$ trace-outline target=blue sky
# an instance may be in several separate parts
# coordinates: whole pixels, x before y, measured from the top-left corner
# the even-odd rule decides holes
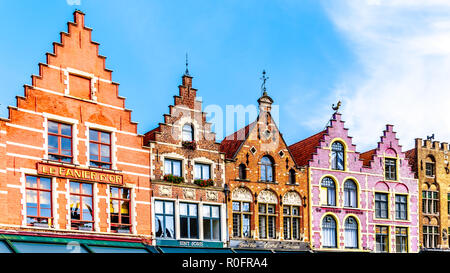
[[[431,46],[440,36],[443,41],[448,28],[448,5],[441,1],[435,0],[424,8],[420,5],[392,4],[379,0],[330,2],[313,0],[257,1],[250,0],[204,1],[120,1],[80,0],[81,5],[68,5],[76,0],[30,1],[1,1],[0,34],[2,40],[0,47],[1,117],[7,117],[6,105],[15,105],[15,95],[23,95],[23,84],[31,84],[30,74],[38,74],[38,62],[45,62],[45,52],[52,52],[52,42],[59,42],[59,33],[67,30],[66,22],[73,20],[72,12],[78,8],[86,14],[86,25],[93,29],[93,40],[100,43],[100,54],[106,56],[106,67],[113,70],[113,81],[120,83],[119,94],[127,98],[126,107],[133,110],[132,120],[139,122],[138,133],[144,133],[158,125],[172,103],[185,68],[185,53],[189,54],[189,69],[204,105],[244,105],[255,104],[260,95],[261,73],[264,68],[269,76],[267,84],[268,93],[280,107],[279,127],[288,145],[323,129],[332,113],[331,105],[339,99],[343,101],[342,113],[352,136],[362,151],[375,146],[387,122],[396,125],[395,129],[406,139],[400,142],[407,147],[412,145],[414,137],[422,137],[433,132],[440,138],[450,138],[450,124],[436,123],[411,131],[411,115],[409,106],[419,104],[421,92],[449,98],[442,87],[446,82],[446,74],[442,72],[437,86],[426,84],[429,70],[437,65],[443,68],[440,57],[449,55],[443,46],[430,53],[422,47],[413,47],[423,42],[413,40],[422,37],[413,26],[418,23],[423,30],[423,22],[408,20],[417,17],[417,11],[425,19],[441,18],[443,23],[437,36],[425,37]],[[411,59],[418,68],[414,75],[426,81],[409,83],[407,75]],[[404,96],[408,96],[409,84],[413,84],[418,99],[406,104],[402,103]],[[417,115],[425,115],[430,111],[413,111]],[[383,17],[390,19],[377,28]],[[384,100],[393,100],[392,104],[385,105]],[[409,51],[399,50],[406,44]],[[382,61],[388,56],[392,62]],[[395,60],[399,54],[403,59]]]

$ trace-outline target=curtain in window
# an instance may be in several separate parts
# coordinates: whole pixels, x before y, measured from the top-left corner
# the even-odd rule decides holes
[[[345,222],[345,236],[344,234],[345,246],[347,248],[357,248],[358,246],[358,225],[356,220],[352,217],[348,217]]]
[[[327,189],[327,200],[326,205],[328,205],[332,206],[336,205],[335,194],[336,196],[335,188],[335,184],[333,180],[329,177],[325,177],[322,181],[321,186]]]
[[[334,248],[337,246],[336,233],[336,223],[333,217],[329,216],[325,216],[322,223],[323,243],[324,248],[325,247]]]
[[[347,180],[344,185],[344,206],[349,207],[356,207],[357,201],[357,189],[356,184],[355,182],[351,180]]]

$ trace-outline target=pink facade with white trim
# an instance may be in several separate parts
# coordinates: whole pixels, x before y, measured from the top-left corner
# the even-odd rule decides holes
[[[309,175],[310,199],[310,225],[311,247],[316,250],[337,251],[376,251],[376,244],[375,227],[378,225],[387,227],[389,236],[385,237],[388,252],[396,252],[396,227],[404,227],[407,232],[407,238],[403,240],[407,252],[418,252],[418,182],[411,170],[392,129],[391,125],[387,126],[377,148],[371,151],[362,158],[346,129],[339,113],[335,113],[330,121],[330,125],[323,131],[319,137],[312,137],[291,145],[292,149],[298,148],[298,153],[308,150],[303,147],[315,145],[307,163]],[[375,214],[375,192],[383,193],[388,199],[388,210],[386,219],[376,219]],[[343,145],[343,170],[332,169],[332,146],[337,141]],[[407,200],[406,213],[406,220],[395,220],[396,207],[395,198],[396,194],[401,195]],[[385,179],[384,161],[385,155],[396,162],[397,179],[392,181]],[[333,191],[329,192],[322,182],[325,177],[331,178],[335,186],[335,200],[332,200]],[[330,235],[331,228],[334,220],[336,235]],[[353,193],[348,188],[353,184]],[[344,182],[347,188],[344,192]],[[332,205],[326,204],[331,201]]]

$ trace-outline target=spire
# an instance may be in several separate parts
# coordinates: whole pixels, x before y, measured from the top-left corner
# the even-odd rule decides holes
[[[191,76],[189,75],[188,64],[188,55],[186,52],[186,69],[184,75],[187,76]]]
[[[271,110],[271,106],[273,102],[272,98],[269,96],[268,95],[266,89],[266,80],[270,78],[266,77],[266,73],[264,69],[262,73],[263,74],[262,78],[259,78],[263,81],[261,87],[262,95],[258,100],[259,107],[260,113],[263,112],[270,112]]]

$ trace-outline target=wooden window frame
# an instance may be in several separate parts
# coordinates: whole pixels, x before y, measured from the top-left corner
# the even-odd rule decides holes
[[[124,229],[123,227],[130,231],[128,232],[131,233],[132,231],[132,226],[131,211],[130,213],[131,207],[131,188],[117,187],[110,186],[110,206],[112,206],[112,202],[114,201],[118,201],[119,205],[119,211],[117,216],[119,221],[117,222],[113,222],[112,220],[113,214],[114,213],[110,212],[110,220],[111,232],[117,233],[119,229],[120,230]],[[123,223],[122,220],[122,213],[121,209],[122,207],[122,202],[128,202],[128,208],[129,212],[128,213],[129,223]],[[118,196],[120,197],[113,197],[112,193],[111,192],[113,188],[119,189],[118,190]],[[123,190],[128,190],[129,192],[129,198],[123,198]],[[118,229],[113,231],[113,227]]]
[[[49,227],[53,226],[53,202],[52,183],[52,179],[47,177],[43,177],[31,175],[26,175],[24,180],[27,180],[27,177],[35,177],[36,179],[36,188],[26,186],[25,189],[26,200],[28,198],[28,192],[31,191],[35,191],[36,193],[36,207],[32,207],[32,208],[36,208],[37,214],[36,216],[32,216],[28,215],[28,208],[31,206],[28,206],[28,202],[26,201],[26,218],[27,226],[34,226],[34,223],[28,223],[28,219],[31,218],[37,220],[35,223],[42,223],[39,221],[47,219],[47,224]],[[50,194],[50,217],[47,217],[41,216],[41,211],[40,204],[41,206],[40,197],[40,192],[49,192]],[[40,182],[41,178],[49,179],[50,183],[50,189],[41,189],[40,186]]]
[[[71,228],[75,230],[80,230],[79,228],[80,227],[76,228],[72,225],[74,224],[92,223],[92,227],[91,231],[95,230],[95,221],[94,200],[94,193],[93,195],[94,189],[93,184],[89,183],[74,181],[70,181],[69,184],[70,197],[75,196],[79,197],[80,203],[80,220],[72,219],[72,214],[71,217]],[[83,197],[86,197],[91,198],[92,204],[92,210],[91,215],[92,213],[92,219],[91,221],[85,220],[83,220]],[[84,194],[82,193],[83,185],[86,184],[91,185],[91,194]],[[72,192],[71,182],[72,183],[78,183],[79,185],[79,193],[76,193]],[[81,229],[81,230],[85,230],[86,229]]]
[[[52,120],[48,120],[47,123],[47,138],[48,143],[47,148],[47,153],[49,157],[53,156],[58,158],[56,159],[49,159],[49,160],[68,163],[72,163],[73,161],[73,125],[71,124],[66,123]],[[57,150],[58,148],[58,153],[54,153],[50,152],[49,140],[48,139],[51,136],[57,137],[58,145]],[[70,139],[70,155],[66,155],[62,153],[62,146],[61,142],[62,138],[66,139]],[[70,126],[70,136],[64,135],[62,133],[61,125],[65,125]],[[49,127],[49,123],[53,123],[57,124],[58,129],[58,133],[50,132]],[[63,160],[64,158],[69,159],[69,161],[65,161]]]
[[[91,128],[89,130],[89,136],[90,136],[91,135],[91,131],[93,131],[97,133],[97,139],[99,140],[93,140],[89,137],[89,163],[91,167],[106,169],[112,169],[112,156],[113,158],[112,149],[112,134],[111,132],[103,131]],[[110,161],[109,162],[103,161],[101,161],[102,156],[101,149],[102,146],[108,146],[109,148],[109,157]],[[92,153],[91,149],[90,148],[91,144],[97,145],[98,149],[98,151],[97,160],[91,159]],[[108,134],[109,138],[109,143],[102,142],[101,139],[101,134],[103,133]],[[104,166],[104,165],[108,165],[110,167],[106,168]],[[100,165],[102,166],[97,166]]]

